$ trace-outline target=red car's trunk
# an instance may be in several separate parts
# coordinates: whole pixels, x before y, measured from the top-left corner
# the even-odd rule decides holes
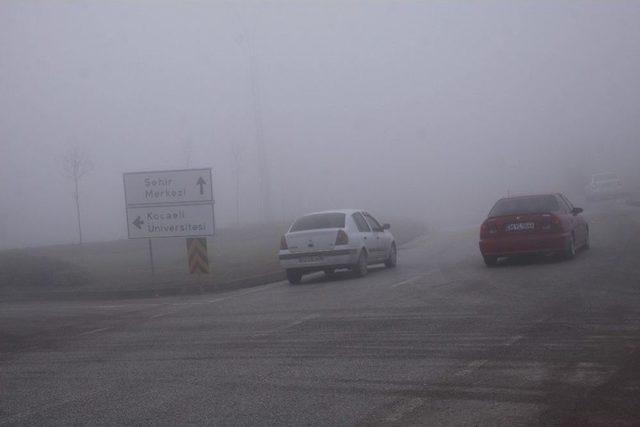
[[[556,215],[549,213],[530,213],[522,214],[508,215],[490,218],[486,220],[482,227],[481,238],[503,237],[517,235],[562,232],[561,220]]]

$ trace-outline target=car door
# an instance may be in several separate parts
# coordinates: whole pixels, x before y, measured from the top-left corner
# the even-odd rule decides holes
[[[385,235],[384,230],[381,224],[370,214],[366,212],[362,212],[371,228],[374,241],[375,250],[373,258],[377,261],[384,260],[386,256],[387,252]]]
[[[575,207],[573,205],[563,194],[558,194],[563,207],[567,210],[567,215],[572,226],[572,229],[574,233],[577,245],[580,246],[586,243],[587,233],[587,229],[586,222],[582,216],[578,214],[577,215],[573,213]]]
[[[375,248],[376,242],[371,229],[369,225],[361,212],[356,212],[351,216],[355,224],[359,234],[369,254],[375,254]]]

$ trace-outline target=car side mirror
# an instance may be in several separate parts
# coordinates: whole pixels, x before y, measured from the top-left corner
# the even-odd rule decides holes
[[[391,228],[390,224],[387,223],[383,225],[383,230],[389,230]]]
[[[583,212],[584,212],[584,208],[574,207],[572,211],[573,216],[574,215],[577,215]]]

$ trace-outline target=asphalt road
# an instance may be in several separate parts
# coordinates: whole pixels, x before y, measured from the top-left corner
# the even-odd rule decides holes
[[[486,269],[476,249],[477,229],[450,229],[414,241],[400,249],[400,265],[396,270],[373,269],[367,278],[353,279],[342,273],[330,281],[321,275],[309,277],[299,287],[280,283],[235,292],[197,296],[113,301],[0,303],[0,424],[111,424],[318,425],[533,425],[640,424],[640,210],[610,203],[591,210],[593,248],[566,262],[542,258],[510,261],[495,269]]]

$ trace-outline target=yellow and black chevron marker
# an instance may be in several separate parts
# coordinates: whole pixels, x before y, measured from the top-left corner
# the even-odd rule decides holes
[[[186,238],[187,245],[189,269],[191,274],[199,273],[200,274],[208,274],[210,273],[207,249],[207,238]]]

